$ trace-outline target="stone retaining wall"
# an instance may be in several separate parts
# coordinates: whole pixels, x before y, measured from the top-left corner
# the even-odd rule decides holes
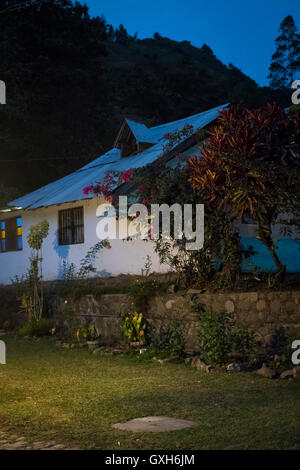
[[[237,321],[242,322],[254,331],[257,338],[264,343],[268,343],[273,333],[281,326],[295,330],[300,333],[300,291],[225,293],[197,293],[197,291],[192,291],[187,295],[173,294],[153,297],[150,302],[145,315],[155,328],[166,327],[173,320],[179,321],[182,325],[186,341],[186,348],[187,352],[197,351],[197,317],[192,308],[194,302],[200,303],[205,309],[218,310],[226,308],[228,312],[233,313]],[[127,294],[109,294],[96,298],[91,295],[86,295],[75,301],[53,298],[51,309],[56,322],[60,323],[71,316],[82,324],[93,321],[101,333],[103,344],[113,344],[120,341],[119,329],[120,317],[128,311],[133,309],[132,299]]]
[[[207,295],[201,295],[201,301],[209,308],[215,309],[223,305],[229,313],[233,313],[236,319],[245,324],[256,332],[257,338],[263,342],[268,343],[273,333],[281,326],[294,330],[300,333],[300,291],[283,291],[281,292],[259,292],[243,293],[215,294],[215,296]]]
[[[50,302],[49,309],[49,313],[54,319],[57,325],[65,322],[69,324],[71,320],[75,325],[78,324],[86,325],[93,322],[100,333],[103,344],[111,345],[120,342],[120,334],[119,329],[121,316],[132,308],[132,301],[128,295],[124,294],[105,294],[97,298],[92,295],[83,295],[80,299],[76,300],[61,298],[53,296]]]

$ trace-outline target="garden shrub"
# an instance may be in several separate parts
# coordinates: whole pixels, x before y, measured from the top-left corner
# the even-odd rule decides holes
[[[201,358],[208,364],[223,364],[228,362],[231,352],[242,361],[247,361],[251,355],[255,346],[255,342],[253,336],[244,325],[234,322],[232,315],[228,313],[225,309],[218,311],[203,311],[200,306],[197,306],[199,321],[199,346]]]
[[[33,336],[40,337],[45,336],[50,334],[51,327],[50,323],[48,319],[42,317],[42,318],[36,320],[32,319],[32,320],[26,323],[18,330],[18,334],[21,336]]]
[[[91,324],[86,327],[82,326],[77,329],[76,333],[76,337],[79,342],[82,341],[94,341],[98,339],[99,338],[99,334],[94,324]]]
[[[147,324],[146,320],[144,319],[143,314],[136,312],[129,312],[124,315],[121,322],[120,327],[121,334],[127,343],[139,342],[142,344],[145,343],[145,332]]]
[[[254,333],[247,328],[244,324],[235,322],[232,325],[231,335],[232,345],[232,350],[235,358],[244,362],[248,362],[251,366],[256,360],[256,355],[257,343],[254,337]]]
[[[158,330],[151,328],[148,337],[150,354],[153,354],[163,356],[169,356],[171,355],[182,356],[184,351],[185,342],[181,326],[179,322],[172,321],[168,328],[162,328]]]
[[[296,332],[290,331],[283,327],[279,327],[275,332],[271,338],[268,348],[267,354],[268,356],[267,360],[271,363],[274,359],[274,356],[277,355],[276,366],[284,368],[292,367],[293,365],[291,361],[293,351],[292,346],[293,341],[299,338]]]

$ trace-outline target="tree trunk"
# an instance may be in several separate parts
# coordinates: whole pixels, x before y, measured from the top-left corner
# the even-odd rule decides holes
[[[286,266],[282,264],[276,252],[273,242],[272,238],[271,229],[270,227],[260,227],[259,225],[258,229],[258,233],[261,240],[265,245],[270,253],[274,261],[277,268],[277,274],[281,277],[283,278],[285,274],[286,270]]]

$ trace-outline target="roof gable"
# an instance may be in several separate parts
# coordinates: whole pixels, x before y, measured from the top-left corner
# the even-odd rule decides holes
[[[173,122],[150,128],[138,123],[136,127],[130,124],[139,138],[144,136],[143,131],[151,132],[152,146],[143,151],[122,159],[120,149],[114,148],[110,150],[103,155],[76,171],[35,191],[13,201],[8,206],[21,207],[25,209],[35,209],[39,207],[47,206],[92,198],[83,193],[83,188],[87,186],[103,179],[106,171],[110,170],[123,172],[131,168],[139,168],[154,162],[163,154],[165,141],[163,138],[164,134],[173,132],[175,130],[180,130],[187,124],[192,125],[195,131],[208,125],[216,119],[220,110],[224,109],[228,104]]]

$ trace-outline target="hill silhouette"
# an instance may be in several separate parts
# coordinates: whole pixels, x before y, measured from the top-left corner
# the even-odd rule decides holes
[[[66,0],[32,0],[23,8],[11,8],[17,2],[1,0],[0,5],[0,78],[7,84],[7,103],[0,114],[0,158],[1,162],[0,199],[8,199],[11,193],[15,194],[15,187],[22,194],[54,180],[82,166],[110,148],[125,116],[149,125],[156,125],[197,113],[227,102],[236,103],[241,102],[251,107],[258,106],[274,100],[285,106],[289,104],[289,96],[281,91],[273,91],[267,87],[261,88],[253,80],[232,64],[226,65],[219,60],[208,45],[197,48],[186,41],[178,42],[155,33],[153,38],[141,40],[128,34],[124,26],[117,28],[108,25],[103,17],[92,18],[86,6]]]

